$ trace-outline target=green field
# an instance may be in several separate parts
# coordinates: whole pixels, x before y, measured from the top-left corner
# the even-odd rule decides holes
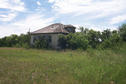
[[[73,51],[69,50],[63,51],[43,50],[30,49],[14,48],[0,48],[0,84],[126,84],[126,44],[121,47],[117,49],[96,50],[78,51],[80,50]]]

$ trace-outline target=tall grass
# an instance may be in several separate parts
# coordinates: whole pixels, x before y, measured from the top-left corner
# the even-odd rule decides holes
[[[74,51],[68,50],[64,52],[64,51],[41,50],[29,49],[29,50],[21,48],[0,48],[0,84],[126,84],[126,44],[122,44],[124,45],[119,48],[115,49],[99,50],[92,50],[82,51],[78,50]]]

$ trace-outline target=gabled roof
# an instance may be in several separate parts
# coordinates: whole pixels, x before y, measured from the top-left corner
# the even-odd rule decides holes
[[[64,25],[60,23],[56,23],[51,25],[50,25],[46,27],[45,27],[33,32],[30,33],[33,34],[40,34],[53,33],[70,33],[65,29],[66,27],[75,28],[74,26],[70,25]]]

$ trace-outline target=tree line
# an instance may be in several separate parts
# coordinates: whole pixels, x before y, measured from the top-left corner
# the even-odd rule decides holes
[[[115,30],[111,31],[108,29],[105,30],[101,32],[99,31],[95,31],[95,30],[82,27],[79,27],[80,31],[81,32],[71,33],[67,35],[60,35],[59,38],[59,46],[63,49],[81,49],[85,50],[89,48],[99,48],[103,49],[108,48],[112,48],[117,46],[118,47],[122,42],[126,42],[126,24],[124,24],[117,29],[119,30]],[[30,33],[27,33],[27,34],[15,35],[7,36],[0,39],[0,47],[15,47],[32,48],[48,48],[46,49],[50,48],[48,44],[50,42],[48,42],[49,40],[43,38],[39,39],[36,40],[34,46],[31,46],[30,43]]]
[[[30,37],[29,33],[27,34],[22,34],[18,36],[19,35],[14,34],[10,36],[6,36],[0,39],[0,47],[17,47],[30,48]]]
[[[78,28],[80,29],[80,32],[73,33],[66,35],[61,35],[59,40],[60,44],[59,44],[63,49],[67,48],[72,49],[79,49],[77,48],[85,50],[88,48],[101,48],[99,49],[111,48],[118,47],[122,42],[126,42],[126,24],[124,24],[118,28],[118,30],[109,31],[111,30],[109,29],[107,29],[101,32],[100,31],[96,31],[92,29],[88,30],[90,29],[82,27]]]

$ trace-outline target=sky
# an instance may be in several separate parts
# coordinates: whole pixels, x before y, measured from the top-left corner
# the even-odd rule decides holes
[[[113,30],[118,29],[119,26],[125,23],[126,23],[126,4],[125,6],[126,0],[0,0],[0,37],[8,36],[12,34],[19,34],[28,32],[30,30],[31,32],[49,25],[54,23],[71,24],[77,27],[81,26],[92,29],[100,31],[107,29],[109,29]]]

